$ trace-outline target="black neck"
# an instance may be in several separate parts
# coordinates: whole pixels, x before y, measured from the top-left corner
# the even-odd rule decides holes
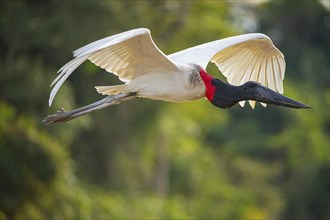
[[[212,83],[216,88],[213,100],[211,101],[214,105],[219,107],[222,108],[229,108],[231,107],[240,101],[244,100],[248,100],[247,99],[246,95],[240,86],[234,86],[226,83],[218,79],[213,78]]]

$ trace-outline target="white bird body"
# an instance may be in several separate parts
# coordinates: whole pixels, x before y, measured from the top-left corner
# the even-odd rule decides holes
[[[282,81],[284,77],[285,63],[282,53],[277,49],[266,35],[262,34],[248,34],[231,37],[211,42],[187,49],[167,56],[160,51],[153,42],[149,30],[144,28],[139,28],[111,36],[94,42],[74,51],[74,56],[77,57],[65,65],[59,70],[59,75],[54,81],[52,85],[56,83],[51,93],[49,101],[50,106],[55,95],[63,83],[74,70],[87,59],[99,66],[119,76],[126,86],[96,87],[99,92],[106,95],[125,92],[137,92],[139,97],[175,102],[190,101],[204,97],[206,89],[204,83],[199,83],[192,85],[189,79],[193,69],[194,65],[186,65],[190,63],[198,65],[205,69],[209,61],[216,63],[222,72],[233,85],[239,85],[251,80],[259,82],[278,92],[283,93]],[[220,53],[226,49],[226,53]],[[113,88],[108,90],[104,88]]]
[[[199,73],[196,65],[186,64],[177,64],[178,70],[173,72],[152,72],[152,71],[147,74],[139,76],[129,81],[124,85],[114,86],[100,86],[96,87],[97,91],[102,94],[107,95],[121,93],[128,93],[126,94],[137,92],[139,97],[152,99],[155,100],[160,100],[177,103],[180,102],[191,101],[205,97],[205,86],[199,76]],[[196,82],[192,85],[191,80],[193,75],[195,75]]]
[[[75,58],[66,64],[58,71],[59,75],[53,82],[54,87],[50,94],[49,105],[51,105],[54,98],[60,87],[75,69],[85,61],[89,60],[98,66],[118,76],[126,84],[110,86],[96,86],[97,91],[104,95],[114,96],[114,98],[109,98],[102,102],[97,102],[98,108],[93,103],[87,110],[83,107],[78,116],[88,113],[94,109],[104,108],[104,102],[112,102],[116,104],[133,97],[139,97],[172,102],[178,102],[191,101],[205,97],[216,106],[227,109],[239,101],[242,107],[247,99],[253,109],[256,101],[296,108],[307,108],[307,106],[273,92],[283,93],[283,83],[285,68],[285,62],[283,54],[275,47],[269,37],[261,33],[246,34],[227,38],[203,44],[180,51],[167,56],[157,48],[152,39],[149,30],[145,28],[139,28],[111,36],[91,43],[73,52]],[[216,64],[219,69],[227,79],[229,83],[237,86],[230,86],[206,73],[205,69],[210,61]],[[115,98],[114,94],[122,94]],[[259,83],[246,83],[250,81]]]

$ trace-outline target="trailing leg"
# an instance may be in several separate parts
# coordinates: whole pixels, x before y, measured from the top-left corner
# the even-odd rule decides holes
[[[109,106],[119,104],[123,102],[137,97],[135,93],[132,93],[128,94],[118,94],[110,95],[98,101],[80,108],[69,111],[66,111],[62,108],[54,114],[53,115],[49,115],[42,120],[43,123],[47,125],[55,123],[68,121],[86,114],[96,110],[100,110]]]

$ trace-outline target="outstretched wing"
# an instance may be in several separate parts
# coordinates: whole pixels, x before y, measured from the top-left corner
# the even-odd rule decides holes
[[[51,92],[49,103],[50,106],[57,92],[63,83],[78,66],[88,59],[89,60],[107,71],[115,74],[119,76],[120,80],[126,82],[133,79],[138,76],[146,74],[152,71],[167,72],[172,72],[177,70],[176,65],[165,56],[162,51],[159,50],[152,40],[149,29],[139,28],[111,36],[94,42],[74,51],[73,53],[75,58],[66,64],[59,70],[59,74],[52,84],[55,85]]]
[[[285,70],[285,62],[283,54],[276,48],[269,37],[263,34],[257,33],[246,34],[227,38],[207,43],[197,46],[169,55],[169,58],[176,62],[187,63],[195,63],[200,65],[205,69],[210,61],[216,64],[220,70],[227,79],[230,84],[237,85],[241,85],[248,81],[256,81],[282,94],[283,92],[283,82]],[[249,101],[252,108],[255,106],[255,101]],[[244,101],[240,102],[241,106],[244,106]],[[261,103],[265,106],[267,104]]]

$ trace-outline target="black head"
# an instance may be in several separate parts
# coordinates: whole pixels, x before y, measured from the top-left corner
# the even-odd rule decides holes
[[[256,82],[250,81],[240,86],[234,86],[223,82],[217,79],[213,79],[212,83],[215,87],[215,92],[212,100],[210,101],[216,106],[222,108],[227,108],[231,107],[240,101],[247,100],[253,100],[265,103],[270,104],[293,108],[310,108],[310,106],[304,104],[293,100],[286,97]]]

